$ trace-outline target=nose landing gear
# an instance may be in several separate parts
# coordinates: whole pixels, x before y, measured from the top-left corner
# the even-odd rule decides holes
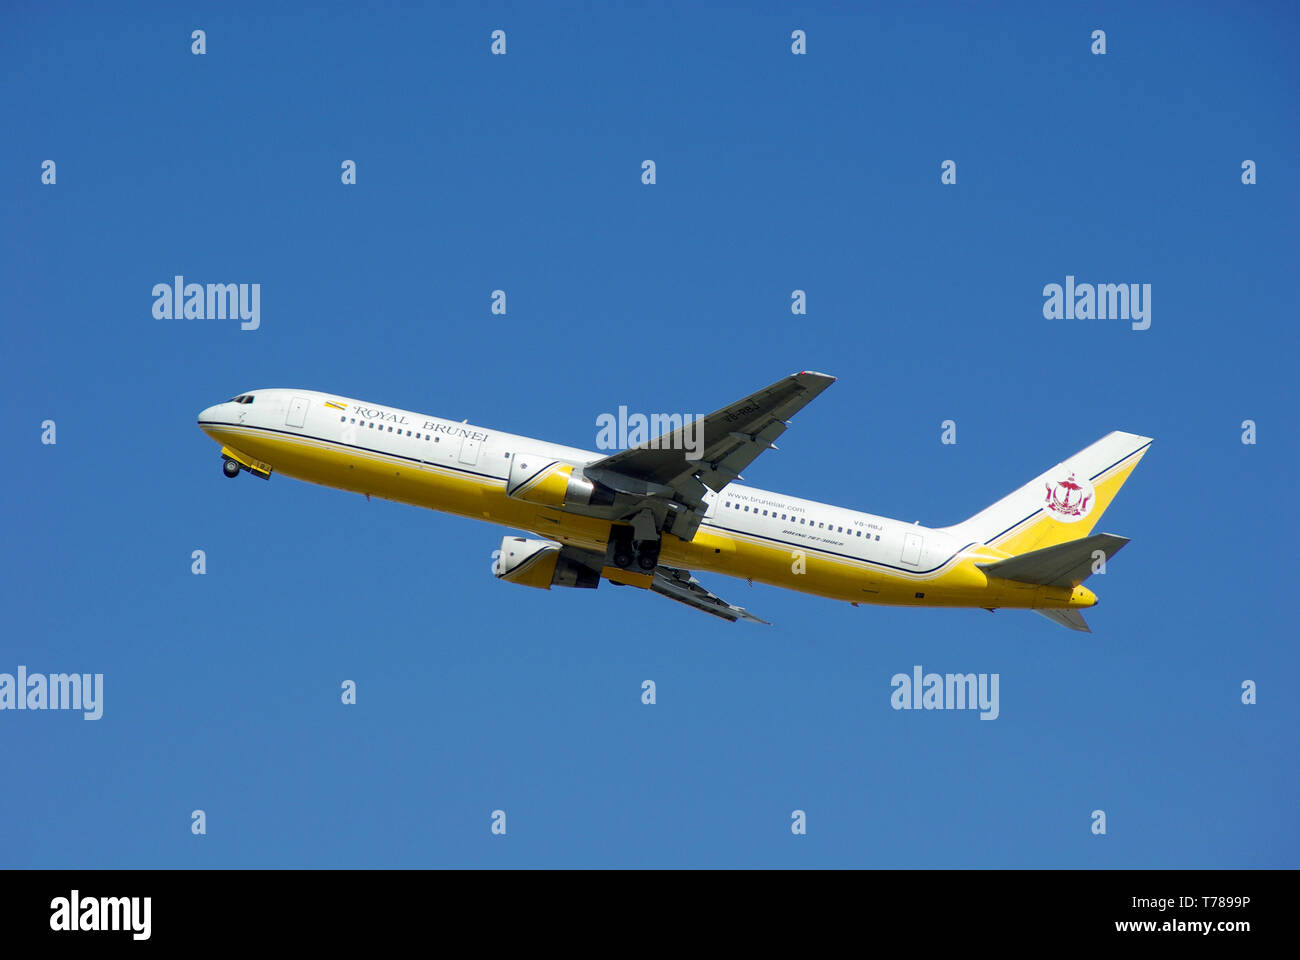
[[[221,452],[223,463],[222,468],[225,476],[232,479],[236,477],[243,471],[264,480],[270,479],[272,466],[246,454],[241,453],[227,446],[223,446]]]

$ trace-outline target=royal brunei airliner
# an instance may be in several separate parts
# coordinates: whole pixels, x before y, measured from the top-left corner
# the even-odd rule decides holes
[[[793,416],[835,381],[824,373],[800,372],[710,414],[619,452],[603,454],[327,393],[295,389],[257,389],[202,410],[197,425],[220,445],[225,476],[281,474],[334,488],[478,519],[531,535],[504,537],[492,569],[500,580],[532,587],[597,588],[602,581],[646,589],[726,620],[768,622],[710,592],[694,575],[699,572],[722,574],[852,603],[1033,610],[1073,630],[1090,630],[1080,611],[1098,602],[1083,582],[1129,541],[1092,529],[1153,441],[1127,432],[1112,432],[960,524],[932,528],[747,486],[740,474],[784,432]]]

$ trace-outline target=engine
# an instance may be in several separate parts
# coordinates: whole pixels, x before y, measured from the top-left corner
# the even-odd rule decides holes
[[[597,506],[613,505],[614,491],[583,477],[580,466],[541,455],[517,452],[512,454],[505,493],[513,498],[550,507]]]
[[[562,545],[554,541],[522,538],[508,536],[503,539],[493,567],[494,575],[500,580],[545,589],[555,586],[579,588],[596,588],[600,581],[600,573],[568,555]]]

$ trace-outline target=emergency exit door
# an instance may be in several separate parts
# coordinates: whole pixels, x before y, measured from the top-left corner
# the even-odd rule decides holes
[[[905,564],[915,565],[919,564],[923,546],[923,538],[920,534],[909,533],[905,536],[900,560]]]
[[[287,410],[286,419],[286,425],[300,428],[304,426],[308,407],[308,399],[300,397],[293,397],[290,402]]]

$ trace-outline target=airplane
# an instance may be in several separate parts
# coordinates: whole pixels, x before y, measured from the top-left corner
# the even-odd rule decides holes
[[[224,475],[233,478],[245,472],[266,480],[273,472],[322,485],[495,523],[533,536],[504,536],[492,570],[498,580],[538,588],[597,588],[602,581],[645,589],[729,621],[767,622],[705,589],[694,573],[707,571],[857,604],[1033,610],[1072,630],[1091,632],[1080,611],[1098,602],[1083,582],[1128,542],[1128,538],[1090,532],[1153,441],[1147,437],[1114,431],[959,524],[933,528],[743,485],[741,473],[787,429],[789,419],[833,383],[835,377],[805,370],[642,444],[603,454],[333,394],[301,389],[258,389],[206,408],[198,416],[198,426],[221,446]]]

